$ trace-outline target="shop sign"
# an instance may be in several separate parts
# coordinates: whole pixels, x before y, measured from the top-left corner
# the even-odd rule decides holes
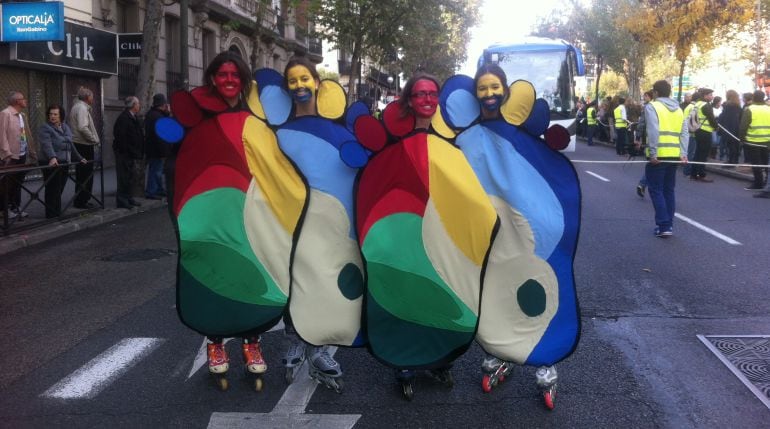
[[[73,69],[104,74],[117,74],[117,34],[69,22],[65,22],[65,36],[63,41],[34,42],[19,44],[15,44],[15,48],[11,52],[11,60],[39,64],[56,68]]]
[[[143,33],[118,33],[118,58],[124,59],[137,58],[141,58],[142,42]]]
[[[64,41],[64,13],[63,2],[59,1],[46,2],[0,3],[0,42]]]

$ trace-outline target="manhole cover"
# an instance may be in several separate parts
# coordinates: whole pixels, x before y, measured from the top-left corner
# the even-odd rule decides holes
[[[130,262],[147,261],[161,259],[176,254],[176,250],[166,249],[136,249],[111,255],[100,258],[102,261],[115,262]]]
[[[770,335],[721,336],[713,335],[698,335],[697,337],[770,409]]]

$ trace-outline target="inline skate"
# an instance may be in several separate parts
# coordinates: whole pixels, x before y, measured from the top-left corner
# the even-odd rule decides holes
[[[312,346],[306,348],[306,358],[309,364],[309,374],[311,378],[338,393],[342,393],[343,385],[342,379],[343,373],[338,362],[329,355],[327,346]]]
[[[400,384],[403,396],[408,401],[412,401],[414,396],[414,384],[416,376],[416,372],[413,370],[396,370],[396,379]]]
[[[488,354],[484,359],[482,363],[483,378],[482,381],[482,388],[485,393],[489,393],[497,384],[503,382],[513,369],[513,364],[500,359]]]
[[[433,369],[426,371],[426,375],[430,378],[437,382],[438,382],[451,389],[454,385],[454,380],[452,375],[450,371],[451,367],[442,367],[444,368]]]
[[[549,410],[553,410],[555,405],[554,404],[556,393],[556,387],[558,376],[555,366],[543,366],[538,368],[535,375],[538,387],[541,389],[546,406]]]
[[[305,360],[305,355],[306,347],[305,343],[295,338],[291,342],[291,343],[286,353],[282,359],[282,363],[285,368],[285,372],[284,377],[287,384],[291,384],[295,379]]]
[[[229,386],[226,374],[229,368],[229,358],[223,343],[221,342],[207,343],[207,350],[208,366],[209,372],[213,377],[215,383],[218,388],[223,391],[228,389]]]
[[[261,391],[263,387],[263,382],[262,378],[267,369],[267,366],[263,357],[260,345],[260,340],[258,339],[244,340],[242,347],[244,361],[247,378],[252,386],[257,391]]]

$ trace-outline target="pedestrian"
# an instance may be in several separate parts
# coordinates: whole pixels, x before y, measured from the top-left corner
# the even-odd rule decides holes
[[[693,159],[695,154],[695,150],[697,146],[695,140],[695,132],[697,128],[696,126],[690,126],[692,122],[688,120],[688,132],[689,134],[688,151],[687,155],[688,159]],[[696,90],[689,98],[690,102],[683,107],[679,106],[682,108],[686,120],[691,117],[691,113],[695,107],[695,105],[700,99],[700,93]],[[683,174],[686,176],[691,176],[693,165],[688,163],[683,166]]]
[[[133,96],[125,98],[125,107],[123,111],[118,117],[113,128],[114,141],[113,148],[115,155],[117,185],[116,198],[116,207],[130,209],[141,204],[133,198],[132,189],[137,180],[135,164],[143,158],[144,138],[142,127],[138,117],[141,106],[139,99]]]
[[[37,137],[40,146],[38,159],[40,166],[47,167],[42,169],[45,187],[44,196],[46,218],[54,218],[62,215],[61,202],[62,194],[67,182],[69,163],[73,161],[84,163],[87,161],[76,150],[73,141],[71,129],[65,121],[65,113],[63,108],[57,104],[48,105],[46,112],[47,121],[39,127]]]
[[[705,182],[713,182],[713,180],[707,177],[705,166],[712,146],[712,133],[718,127],[711,102],[713,99],[713,90],[706,88],[699,88],[700,100],[695,103],[695,107],[699,126],[695,132],[695,140],[696,146],[694,155],[694,159],[690,160],[697,164],[693,164],[690,176],[690,180]]]
[[[639,119],[635,132],[635,140],[634,144],[636,153],[643,154],[647,144],[646,124],[645,113],[647,106],[653,99],[653,90],[644,92],[643,97],[643,104]],[[647,185],[646,173],[643,169],[642,175],[636,187],[636,192],[639,197],[644,198],[645,192]]]
[[[170,112],[169,105],[164,94],[158,93],[153,96],[152,106],[145,116],[145,130],[147,166],[147,173],[145,195],[146,199],[159,199],[167,195],[166,186],[164,186],[163,177],[165,159],[171,155],[171,147],[157,136],[155,125],[158,119],[170,116]]]
[[[28,130],[28,121],[23,112],[27,107],[27,101],[23,93],[19,91],[11,91],[8,96],[7,101],[8,106],[0,112],[0,168],[24,167],[28,162],[37,162],[37,155],[34,150]],[[21,207],[22,187],[27,171],[8,173],[0,172],[0,205],[3,215],[8,212],[10,217],[21,220],[29,215]]]
[[[89,201],[92,197],[93,179],[95,149],[100,146],[100,139],[93,120],[92,108],[94,101],[93,91],[85,87],[79,87],[77,94],[77,99],[74,103],[69,116],[69,123],[73,136],[73,142],[77,151],[87,162],[76,165],[76,193],[73,206],[81,209],[90,209],[96,206]]]
[[[676,101],[670,98],[671,86],[666,80],[658,80],[653,86],[653,94],[655,99],[646,106],[645,111],[648,147],[647,151],[648,162],[645,167],[647,181],[650,198],[654,208],[656,226],[654,232],[657,237],[669,237],[673,235],[673,224],[675,209],[675,191],[676,171],[678,162],[687,162],[687,147],[689,139],[689,134],[684,114]]]
[[[728,90],[726,93],[726,100],[718,119],[719,131],[721,135],[721,140],[726,147],[727,152],[725,161],[729,164],[737,164],[739,160],[740,150],[739,130],[741,114],[741,102],[739,94],[734,90]]]
[[[613,111],[614,121],[616,136],[615,145],[616,143],[616,153],[619,155],[626,155],[628,152],[627,148],[628,130],[628,124],[629,124],[625,102],[625,98],[619,97],[617,106]]]
[[[756,90],[753,94],[753,102],[744,110],[740,124],[739,137],[743,143],[746,159],[752,166],[753,180],[752,184],[745,188],[747,190],[762,190],[765,186],[767,180],[766,175],[767,167],[760,167],[768,164],[770,144],[770,107],[765,102],[765,93],[761,90]]]
[[[587,142],[588,146],[593,146],[593,139],[597,129],[597,121],[596,100],[589,102],[586,112],[587,132]]]

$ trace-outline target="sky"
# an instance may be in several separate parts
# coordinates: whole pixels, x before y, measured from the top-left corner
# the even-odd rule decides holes
[[[473,76],[476,68],[476,63],[484,48],[496,42],[503,42],[515,40],[528,34],[540,16],[546,16],[552,11],[569,3],[564,0],[482,0],[479,25],[472,29],[468,49],[468,57],[466,63],[460,68],[460,73]]]

